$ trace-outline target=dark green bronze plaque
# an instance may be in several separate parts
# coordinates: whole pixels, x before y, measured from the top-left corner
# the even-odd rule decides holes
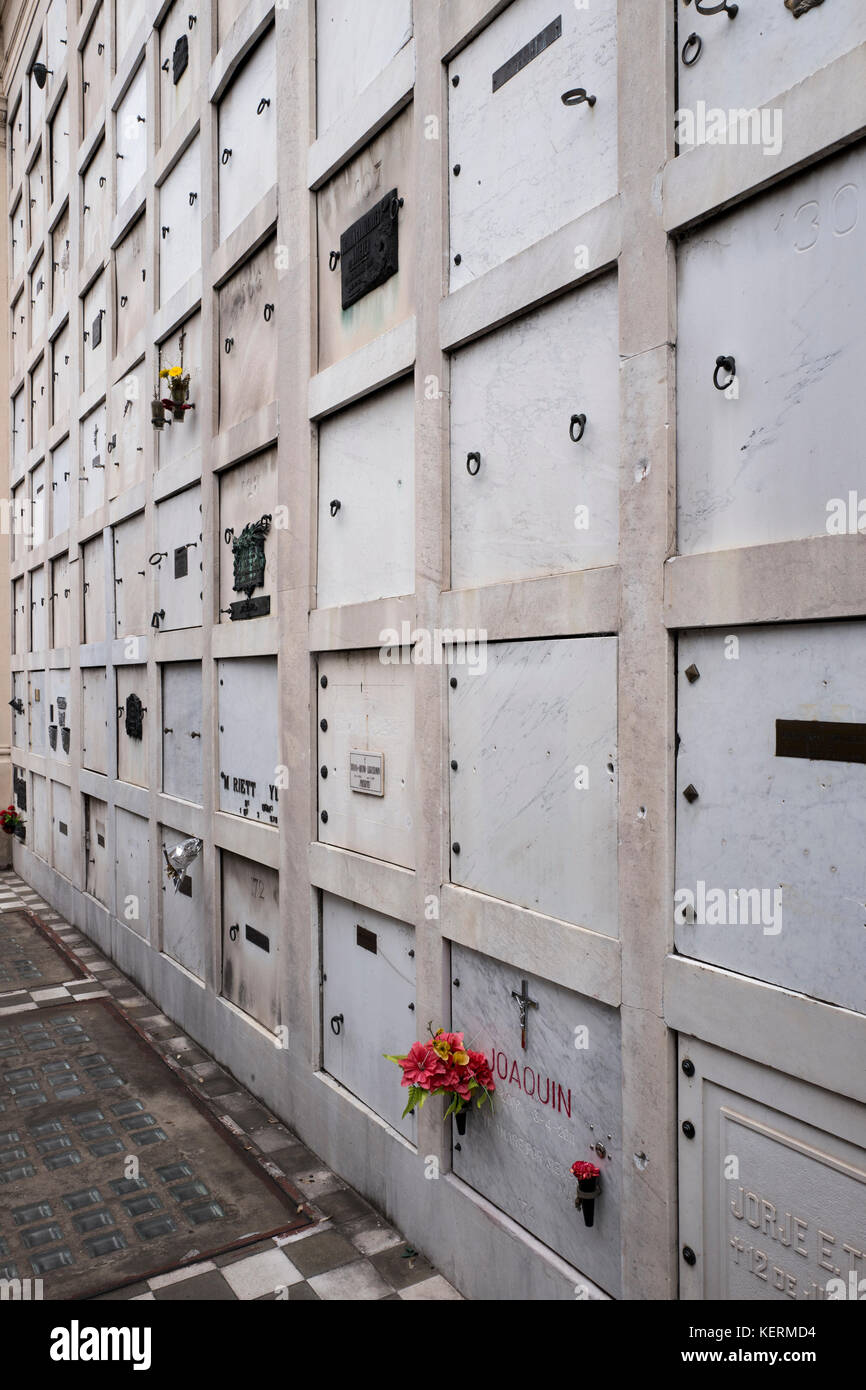
[[[341,235],[340,249],[342,308],[346,310],[370,292],[383,284],[398,272],[398,217],[400,202],[396,187]]]

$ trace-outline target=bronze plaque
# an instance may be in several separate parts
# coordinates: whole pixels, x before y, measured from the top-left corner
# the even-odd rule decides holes
[[[340,242],[340,257],[342,284],[342,309],[346,310],[369,293],[383,284],[398,272],[398,229],[399,199],[396,187],[342,234]]]
[[[492,74],[492,92],[496,92],[527,65],[562,36],[562,17],[559,16]]]

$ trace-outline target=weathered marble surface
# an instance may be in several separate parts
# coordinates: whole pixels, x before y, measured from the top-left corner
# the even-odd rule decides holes
[[[866,877],[861,849],[866,833],[866,764],[776,756],[776,719],[866,722],[866,627],[862,622],[746,628],[729,634],[721,630],[681,635],[679,647],[676,888],[696,893],[699,879],[709,889],[763,890],[769,909],[757,923],[751,909],[745,923],[732,923],[730,910],[717,924],[707,909],[707,924],[684,922],[682,911],[675,915],[678,952],[862,1012],[866,1007],[866,934],[863,929]],[[681,793],[692,784],[700,798],[689,805]],[[692,685],[683,673],[694,664],[701,675]],[[737,651],[737,659],[726,659],[725,651]],[[775,893],[780,893],[780,911],[775,910]]]
[[[863,185],[866,174],[866,152],[859,146],[695,231],[680,247],[678,261],[677,430],[678,550],[686,554],[827,534],[827,502],[857,489],[866,497],[866,464],[859,441],[863,353],[866,346],[866,281],[861,272],[866,246]],[[713,374],[718,355],[735,357],[737,399],[713,387]]]
[[[453,1171],[614,1296],[620,1286],[621,1065],[619,1017],[613,1009],[532,976],[527,979],[529,994],[539,1005],[529,1009],[525,1052],[521,1047],[520,1016],[512,991],[521,992],[522,973],[456,945],[451,954],[452,976],[452,1028],[464,1032],[466,1043],[493,1059],[497,1088],[492,1111],[487,1103],[468,1117],[465,1138],[453,1133]],[[592,1228],[574,1206],[576,1183],[569,1170],[577,1159],[592,1161],[602,1170],[601,1194],[596,1202]],[[607,1154],[602,1158],[593,1150],[599,1142]]]
[[[584,638],[520,643],[495,643],[481,649],[488,670],[474,673],[457,659],[449,667],[450,757],[458,766],[450,772],[451,840],[460,844],[459,854],[451,851],[452,882],[612,936],[617,935],[617,885],[616,638]]]
[[[451,291],[456,289],[613,195],[617,191],[616,0],[595,0],[588,6],[561,5],[562,35],[494,93],[491,76],[554,20],[558,11],[545,0],[516,0],[449,64],[449,166],[460,165],[460,175],[449,178],[450,211]],[[564,106],[561,95],[577,87],[596,97],[596,105]]]

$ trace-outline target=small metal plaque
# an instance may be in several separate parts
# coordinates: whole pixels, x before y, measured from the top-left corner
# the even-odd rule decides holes
[[[94,351],[101,343],[102,339],[102,314],[99,312],[93,322],[91,334],[91,346]]]
[[[230,604],[230,621],[243,621],[270,615],[270,596],[261,596],[254,599],[251,598]]]
[[[268,937],[249,925],[245,923],[245,936],[247,941],[268,953],[270,949]]]
[[[68,836],[68,828],[67,823],[60,821],[58,823],[59,833],[65,836]]]
[[[15,771],[13,774],[13,785],[14,795],[20,809],[27,810],[26,783],[26,778]]]
[[[173,84],[176,85],[187,68],[189,57],[189,47],[187,34],[182,34],[178,39],[173,50],[172,63],[172,72]]]
[[[106,843],[104,834],[97,833],[97,843],[100,847],[104,848]]]
[[[813,760],[866,763],[866,724],[811,720],[800,721],[790,720],[776,720],[776,756]]]
[[[366,950],[377,955],[377,934],[359,924],[356,924],[356,944]]]
[[[61,727],[61,740],[63,751],[68,753],[70,749],[71,732],[69,727]]]
[[[399,202],[397,189],[394,188],[370,210],[349,227],[340,237],[340,251],[342,307],[345,311],[359,300],[391,278],[398,270],[398,225]]]
[[[55,750],[57,746],[57,739],[58,727],[55,723],[48,726],[48,733],[49,743],[52,750]]]
[[[143,739],[143,706],[139,697],[131,693],[126,699],[125,720],[125,727],[127,735],[132,739],[139,740]]]
[[[492,74],[492,92],[496,92],[526,66],[562,36],[562,19],[560,15]]]
[[[186,546],[182,546],[175,549],[174,554],[174,578],[182,578],[188,576],[188,552]]]
[[[177,893],[192,899],[192,880],[187,873],[180,881],[177,887]]]
[[[376,796],[384,796],[384,754],[358,751],[350,751],[350,790],[364,794]]]

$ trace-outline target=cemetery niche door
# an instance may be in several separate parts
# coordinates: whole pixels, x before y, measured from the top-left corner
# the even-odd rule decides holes
[[[147,704],[147,667],[140,665],[125,665],[116,667],[118,772],[119,780],[144,787],[148,786],[148,732],[150,720]]]
[[[82,766],[90,770],[107,775],[108,767],[108,750],[106,704],[106,669],[102,667],[90,667],[81,669],[82,747]]]
[[[103,537],[101,533],[81,547],[81,567],[83,591],[84,641],[87,645],[102,642],[106,639],[106,609],[104,547]]]
[[[202,529],[201,486],[196,485],[158,504],[156,510],[157,551],[151,559],[157,568],[158,608],[152,619],[152,626],[158,630],[173,630],[200,626],[202,611]]]
[[[146,634],[149,618],[147,607],[149,573],[145,548],[145,513],[141,512],[114,527],[115,637],[120,638],[135,634]]]
[[[52,782],[52,836],[53,842],[52,861],[55,871],[71,882],[78,884],[78,878],[71,823],[71,808],[72,804],[70,788],[63,783]]]
[[[111,435],[106,449],[110,461],[108,471],[109,494],[112,499],[140,482],[144,475],[144,447],[145,411],[147,407],[147,389],[144,362],[140,362],[111,387]]]
[[[836,501],[847,500],[852,489],[866,494],[866,459],[860,446],[862,367],[866,345],[866,284],[860,271],[866,252],[866,147],[860,144],[691,231],[678,250],[677,359],[677,496],[679,552],[688,554],[834,534]]]
[[[115,301],[116,351],[119,355],[143,329],[147,317],[149,301],[146,273],[148,249],[146,235],[146,219],[143,215],[135,223],[115,250]]]
[[[180,0],[174,0],[159,31],[159,85],[160,131],[163,142],[196,93],[200,82],[200,40],[198,23],[189,24],[189,7]]]
[[[120,922],[145,940],[149,938],[149,868],[150,846],[149,821],[118,806],[115,812],[115,914]]]
[[[108,905],[108,886],[109,882],[108,867],[107,830],[108,810],[107,803],[97,798],[84,794],[84,841],[86,865],[85,882],[85,891],[104,905]]]
[[[162,764],[163,790],[167,795],[199,805],[202,801],[203,782],[202,767],[202,667],[200,662],[179,662],[162,665]]]
[[[182,420],[166,419],[162,429],[156,433],[160,468],[165,468],[195,453],[201,446],[202,421],[201,373],[202,351],[202,320],[200,312],[196,312],[183,323],[178,331],[171,333],[159,346],[159,370],[181,365],[184,375],[189,375],[188,402],[196,408],[184,411]],[[160,392],[162,399],[168,399],[163,380]]]
[[[322,421],[319,430],[319,486],[317,607],[324,608],[413,593],[415,583],[414,514],[414,382],[409,378],[374,394]]]
[[[862,1104],[682,1035],[679,1039],[679,1188],[681,1245],[694,1252],[694,1261],[680,1260],[680,1297],[685,1300],[736,1301],[862,1300],[866,1291],[862,1253],[866,1250],[866,1158]],[[685,1137],[681,1125],[690,1123],[694,1137]]]
[[[616,0],[595,0],[584,6],[562,5],[558,17],[546,0],[515,0],[455,57],[448,66],[451,275],[452,292],[617,193],[617,105]]]
[[[619,374],[617,284],[615,276],[604,276],[583,288],[515,321],[456,352],[451,363],[451,583],[455,590],[613,564],[617,562],[619,487]]]
[[[69,529],[69,497],[70,493],[71,451],[70,440],[68,436],[51,452],[52,482],[52,536],[60,535]]]
[[[160,224],[159,245],[159,295],[161,304],[166,304],[201,267],[201,200],[200,144],[197,137],[174,165],[159,189]]]
[[[866,1012],[866,867],[861,849],[866,837],[866,622],[853,621],[682,633],[679,638],[675,941],[679,953],[861,1013]]]
[[[220,811],[270,825],[278,824],[278,690],[276,657],[247,657],[217,662],[219,730],[218,802]]]
[[[206,972],[206,954],[209,948],[208,927],[210,919],[205,912],[202,860],[201,854],[191,863],[177,890],[165,873],[165,856],[190,836],[189,832],[162,826],[160,830],[162,921],[162,948],[166,955],[189,971],[199,979],[204,979]]]
[[[473,1049],[484,1052],[496,1080],[493,1102],[470,1112],[464,1137],[454,1132],[452,1172],[614,1297],[620,1293],[621,1265],[620,1218],[622,1149],[620,1020],[616,1010],[456,944],[451,951],[451,1025]],[[570,1171],[576,1159],[591,1162],[601,1170],[600,1191],[594,1205],[592,1227],[574,1204],[578,1186]]]
[[[323,1034],[325,1070],[411,1142],[415,1142],[417,1123],[414,1113],[401,1119],[408,1092],[400,1086],[401,1074],[384,1054],[403,1054],[416,1036],[418,1022],[415,1012],[415,929],[394,919],[325,893],[323,897]]]
[[[65,552],[51,563],[51,591],[49,597],[52,621],[51,645],[52,649],[68,649],[71,644],[73,602],[72,587],[73,582],[70,574],[68,552]]]
[[[219,104],[218,113],[219,135],[219,178],[218,185],[220,242],[224,242],[254,208],[275,182],[276,166],[276,86],[274,29],[258,44],[230,84]]]
[[[277,450],[272,447],[219,474],[219,593],[220,621],[224,623],[243,622],[276,615],[278,598],[276,517],[277,513]]]
[[[48,723],[47,727],[49,754],[53,758],[68,765],[72,751],[71,742],[70,699],[70,671],[63,669],[48,670]]]
[[[281,1021],[278,998],[280,947],[279,890],[278,874],[274,869],[223,850],[221,854],[222,891],[222,995],[266,1028],[275,1030]]]
[[[32,838],[31,847],[34,854],[44,861],[48,862],[50,837],[49,830],[48,783],[47,778],[34,773],[31,779],[31,803],[29,820],[32,827]]]
[[[448,683],[450,726],[451,882],[609,936],[617,936],[617,641],[612,637],[502,643],[454,648]]]
[[[30,751],[43,757],[47,752],[47,728],[46,671],[33,671],[29,675],[30,697]]]
[[[379,651],[320,654],[318,661],[318,688],[319,841],[410,868],[414,868],[414,668],[409,664],[384,664]],[[392,656],[399,663],[402,649],[394,647]]]
[[[277,339],[276,308],[278,301],[275,259],[276,241],[269,241],[241,266],[219,289],[219,412],[220,430],[228,429],[275,400],[277,389]]]

